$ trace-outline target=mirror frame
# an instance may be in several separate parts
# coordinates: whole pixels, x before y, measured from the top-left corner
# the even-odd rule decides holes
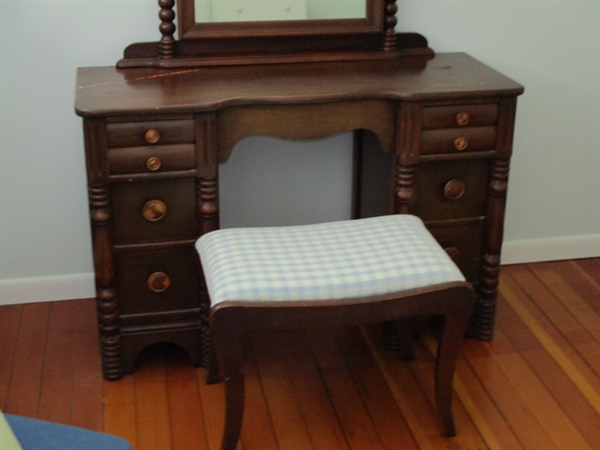
[[[348,34],[351,29],[353,34],[366,34],[381,33],[383,29],[383,15],[384,0],[365,0],[366,18],[346,19],[302,20],[282,21],[225,22],[209,23],[197,23],[195,16],[195,3],[191,0],[177,0],[177,11],[180,39],[227,38],[267,36],[271,37],[290,36],[303,36]]]
[[[396,0],[366,0],[366,18],[340,19],[208,23],[196,23],[195,18],[195,8],[193,0],[177,0],[177,9],[174,0],[158,0],[161,38],[159,42],[135,43],[125,49],[123,58],[117,64],[118,68],[139,67],[158,67],[165,68],[303,62],[370,60],[379,59],[392,59],[408,55],[433,55],[424,37],[415,33],[396,33]],[[175,39],[176,29],[176,10],[179,29],[179,40]]]

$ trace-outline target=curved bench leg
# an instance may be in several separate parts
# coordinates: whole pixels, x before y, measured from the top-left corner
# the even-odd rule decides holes
[[[245,401],[244,360],[241,342],[241,334],[239,324],[232,321],[216,319],[214,315],[211,323],[214,347],[219,364],[222,377],[224,381],[225,395],[225,420],[221,450],[235,450],[239,439],[242,425]]]
[[[220,382],[220,369],[218,360],[216,354],[215,349],[215,345],[212,339],[212,335],[211,335],[209,347],[208,352],[208,361],[206,369],[206,384],[214,384]]]
[[[468,324],[471,308],[474,301],[472,292],[466,289],[462,292],[457,293],[456,298],[447,300],[452,303],[452,310],[444,315],[444,324],[437,351],[435,373],[435,394],[438,413],[444,434],[449,437],[455,436],[456,432],[451,408],[453,392],[453,380],[460,343],[464,337]]]
[[[244,378],[243,373],[239,372],[237,374],[229,376],[225,374],[225,389],[226,403],[225,422],[221,450],[235,450],[240,436],[244,410]]]

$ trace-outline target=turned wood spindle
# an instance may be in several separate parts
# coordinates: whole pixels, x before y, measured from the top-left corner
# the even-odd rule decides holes
[[[159,12],[159,17],[161,21],[159,27],[162,37],[159,43],[159,59],[173,59],[175,55],[175,50],[176,42],[174,38],[174,34],[176,30],[176,25],[174,24],[175,14],[173,10],[174,4],[174,0],[159,0],[158,3],[161,8]]]
[[[395,27],[397,24],[397,19],[396,14],[398,10],[396,3],[396,0],[386,0],[384,7],[384,32],[383,51],[394,51],[396,48],[397,39],[396,36]]]

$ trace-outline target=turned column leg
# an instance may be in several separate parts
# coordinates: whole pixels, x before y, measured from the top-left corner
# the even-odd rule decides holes
[[[489,340],[493,337],[501,259],[501,252],[504,230],[505,209],[508,186],[509,169],[513,137],[516,108],[516,98],[507,98],[500,101],[499,105],[498,128],[498,139],[496,145],[496,157],[490,161],[489,183],[487,191],[488,201],[483,244],[482,263],[480,278],[480,294],[469,329],[469,335],[482,340]]]
[[[199,226],[199,236],[219,228],[218,182],[217,176],[211,177],[198,178],[196,187],[197,207],[197,214]],[[203,275],[201,275],[200,301],[202,328],[201,340],[202,356],[202,365],[207,369],[206,382],[210,384],[217,382],[219,370],[211,339],[211,333],[209,325],[210,300],[207,289],[205,280]]]
[[[493,336],[500,269],[500,257],[503,235],[504,214],[508,184],[509,159],[496,159],[491,161],[490,180],[488,188],[488,215],[486,219],[483,262],[482,267],[480,289],[480,297],[475,309],[469,333],[482,340],[490,340]]]
[[[121,351],[121,340],[119,324],[119,314],[117,293],[115,285],[115,265],[110,225],[111,221],[110,192],[107,186],[90,186],[89,191],[90,211],[93,247],[93,252],[96,280],[96,293],[103,372],[105,378],[112,380],[120,378],[124,375],[124,370]]]
[[[414,187],[415,183],[415,178],[414,174],[416,165],[410,165],[396,164],[395,173],[395,182],[396,186],[395,193],[395,214],[406,214],[410,213],[412,204],[414,199],[415,191]]]
[[[386,348],[396,351],[400,359],[406,361],[414,360],[414,354],[413,345],[414,341],[411,318],[397,320],[396,322],[387,322],[383,324],[384,341]]]
[[[415,178],[414,174],[416,165],[412,164],[404,164],[397,160],[396,163],[394,173],[395,194],[394,199],[394,214],[406,214],[410,213],[415,192],[414,191]],[[409,319],[395,322],[388,322],[383,324],[382,329],[385,347],[399,352],[399,357],[404,360],[414,360],[413,341],[412,331]]]

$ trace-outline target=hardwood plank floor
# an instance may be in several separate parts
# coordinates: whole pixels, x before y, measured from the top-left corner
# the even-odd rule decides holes
[[[434,414],[433,379],[435,336],[426,330],[415,346],[416,360],[405,363],[381,345],[380,329],[375,326],[316,331],[273,331],[252,333],[247,342],[247,403],[240,450],[363,449],[600,449],[600,258],[588,259],[507,266],[502,268],[495,338],[490,342],[464,340],[455,376],[454,414],[459,436],[449,439],[442,437]],[[135,373],[113,383],[101,378],[94,301],[86,300],[0,306],[0,406],[5,412],[70,424],[124,436],[136,450],[168,450],[219,449],[223,419],[223,385],[204,384],[205,369],[193,369],[182,350],[167,346],[151,347],[140,356]]]

